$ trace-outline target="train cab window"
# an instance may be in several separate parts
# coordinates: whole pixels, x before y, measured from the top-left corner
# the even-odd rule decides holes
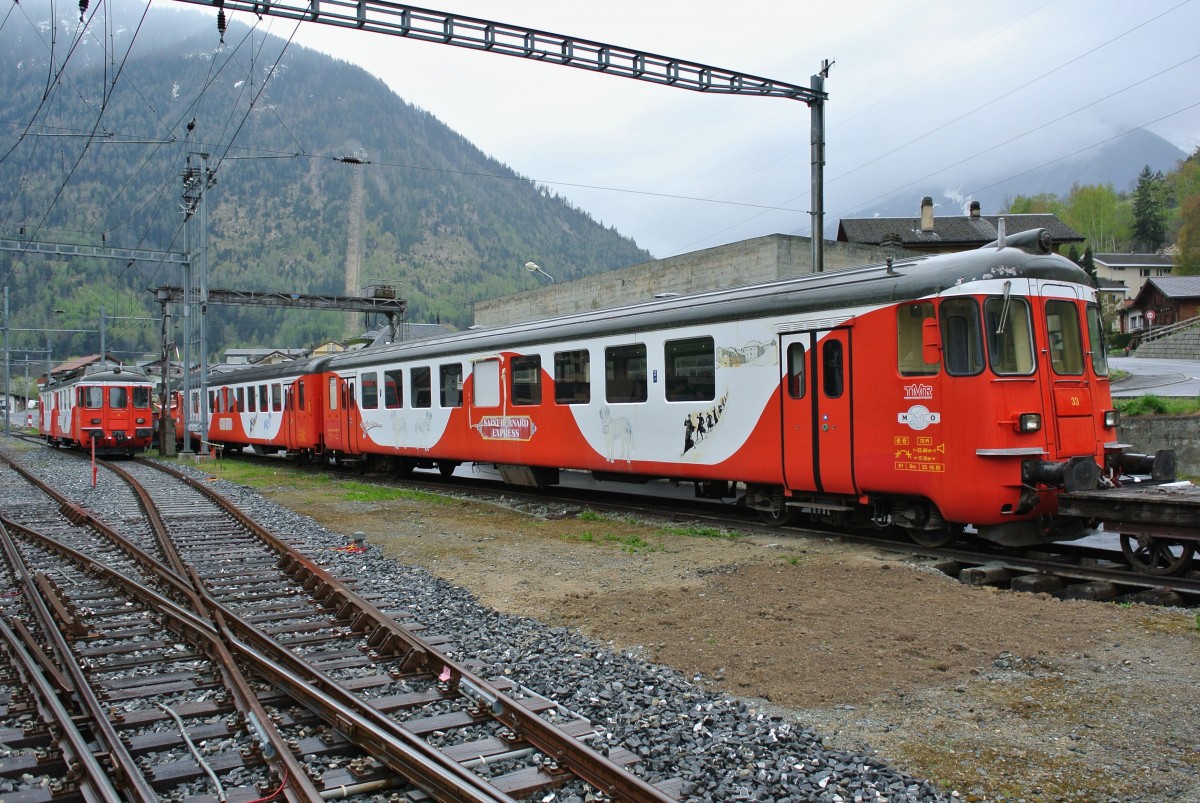
[[[967,298],[952,298],[942,302],[940,314],[941,321],[943,358],[948,374],[959,376],[976,375],[982,371],[984,361],[978,307],[975,300]]]
[[[509,363],[511,380],[510,399],[514,405],[535,405],[541,403],[541,368],[539,355],[514,356]]]
[[[378,376],[377,372],[363,372],[359,383],[360,407],[363,409],[378,409]]]
[[[1107,376],[1109,372],[1106,353],[1106,346],[1100,312],[1097,306],[1093,304],[1089,304],[1086,309],[1087,326],[1089,342],[1088,346],[1094,373],[1098,376]]]
[[[665,342],[665,371],[666,387],[665,396],[667,401],[712,401],[715,397],[715,350],[713,337],[701,337]]]
[[[606,400],[611,403],[630,403],[645,402],[647,398],[647,352],[645,344],[633,344],[633,345],[609,347],[605,349],[605,372],[606,384],[605,388]]]
[[[555,353],[554,362],[555,380],[555,402],[559,404],[585,404],[590,402],[590,354],[586,349]]]
[[[1074,376],[1083,375],[1083,351],[1078,310],[1074,302],[1065,300],[1049,300],[1046,304],[1046,317],[1049,352],[1052,366],[1056,374]]]
[[[822,361],[822,382],[824,394],[827,398],[840,398],[844,391],[844,351],[842,342],[838,340],[825,340],[822,345],[821,357]]]
[[[283,402],[282,385],[279,383],[273,383],[270,387],[272,411],[280,412],[283,408]]]
[[[463,369],[461,362],[439,366],[440,407],[445,408],[462,407]]]
[[[935,307],[931,301],[899,305],[897,312],[897,361],[898,372],[903,376],[929,376],[938,374],[940,362],[926,363],[923,358],[924,330],[924,321],[936,317]]]
[[[1034,372],[1035,364],[1030,308],[1026,298],[1010,297],[993,297],[984,301],[984,323],[990,364],[993,372],[999,375],[1028,375]]]
[[[417,408],[428,408],[432,406],[431,369],[427,367],[418,367],[410,369],[412,407]]]
[[[124,387],[120,387],[114,386],[109,389],[109,404],[112,409],[123,409],[127,407],[128,403],[128,389]]]
[[[90,409],[100,409],[103,405],[103,388],[98,386],[88,386],[80,389],[82,407],[83,406]]]
[[[791,343],[787,350],[787,393],[791,399],[801,399],[805,394],[805,365],[806,351],[803,343]]]
[[[133,388],[132,399],[134,408],[149,408],[151,400],[151,389],[147,386],[137,386]]]
[[[402,371],[399,369],[384,371],[384,404],[387,409],[398,409],[402,407],[403,401],[403,384]]]

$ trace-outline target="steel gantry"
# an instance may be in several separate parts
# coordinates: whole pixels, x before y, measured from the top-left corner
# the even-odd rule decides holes
[[[807,87],[657,54],[521,26],[379,0],[175,0],[196,5],[218,8],[218,28],[223,37],[227,12],[237,11],[360,30],[538,61],[709,94],[783,98],[805,102],[810,107],[811,223],[813,271],[823,270],[823,176],[825,143],[824,104],[828,96],[823,87],[832,63],[824,60],[820,71],[811,78],[812,85]]]

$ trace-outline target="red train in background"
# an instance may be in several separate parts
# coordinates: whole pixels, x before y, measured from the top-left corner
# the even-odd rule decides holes
[[[105,456],[134,455],[149,447],[154,433],[153,383],[141,369],[104,362],[53,375],[41,389],[38,416],[39,433],[50,445],[77,447]]]
[[[528,485],[554,484],[561,470],[583,470],[605,480],[643,481],[662,478],[695,483],[697,495],[737,499],[774,522],[802,513],[814,519],[900,526],[923,544],[944,543],[971,524],[982,537],[1010,546],[1079,537],[1086,522],[1056,516],[1059,493],[1112,486],[1125,471],[1173,479],[1173,454],[1133,455],[1118,440],[1099,308],[1093,283],[1077,265],[1053,252],[1047,232],[1039,230],[1000,240],[975,251],[919,258],[528,323],[465,332],[214,376],[210,381],[205,442],[219,448],[276,452],[339,463],[367,463],[404,473],[425,466],[449,473],[464,462],[496,464],[506,481]],[[200,421],[200,399],[194,392],[189,416]]]

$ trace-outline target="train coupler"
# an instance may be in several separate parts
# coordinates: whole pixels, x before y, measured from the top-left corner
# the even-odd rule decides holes
[[[1156,451],[1154,455],[1125,452],[1108,456],[1107,467],[1115,475],[1149,474],[1154,482],[1173,482],[1176,478],[1177,463],[1174,450],[1165,449]]]
[[[1101,475],[1101,468],[1091,456],[1075,456],[1064,462],[1030,460],[1022,462],[1022,484],[1029,486],[1042,485],[1059,488],[1070,492],[1096,489]]]

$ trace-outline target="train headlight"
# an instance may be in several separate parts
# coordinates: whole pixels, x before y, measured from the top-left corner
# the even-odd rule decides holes
[[[1118,426],[1120,418],[1119,411],[1115,410],[1106,410],[1104,413],[1104,426],[1108,428],[1114,428]]]
[[[1041,430],[1042,424],[1042,418],[1040,414],[1036,413],[1024,413],[1018,417],[1017,431],[1021,433],[1035,433]]]

